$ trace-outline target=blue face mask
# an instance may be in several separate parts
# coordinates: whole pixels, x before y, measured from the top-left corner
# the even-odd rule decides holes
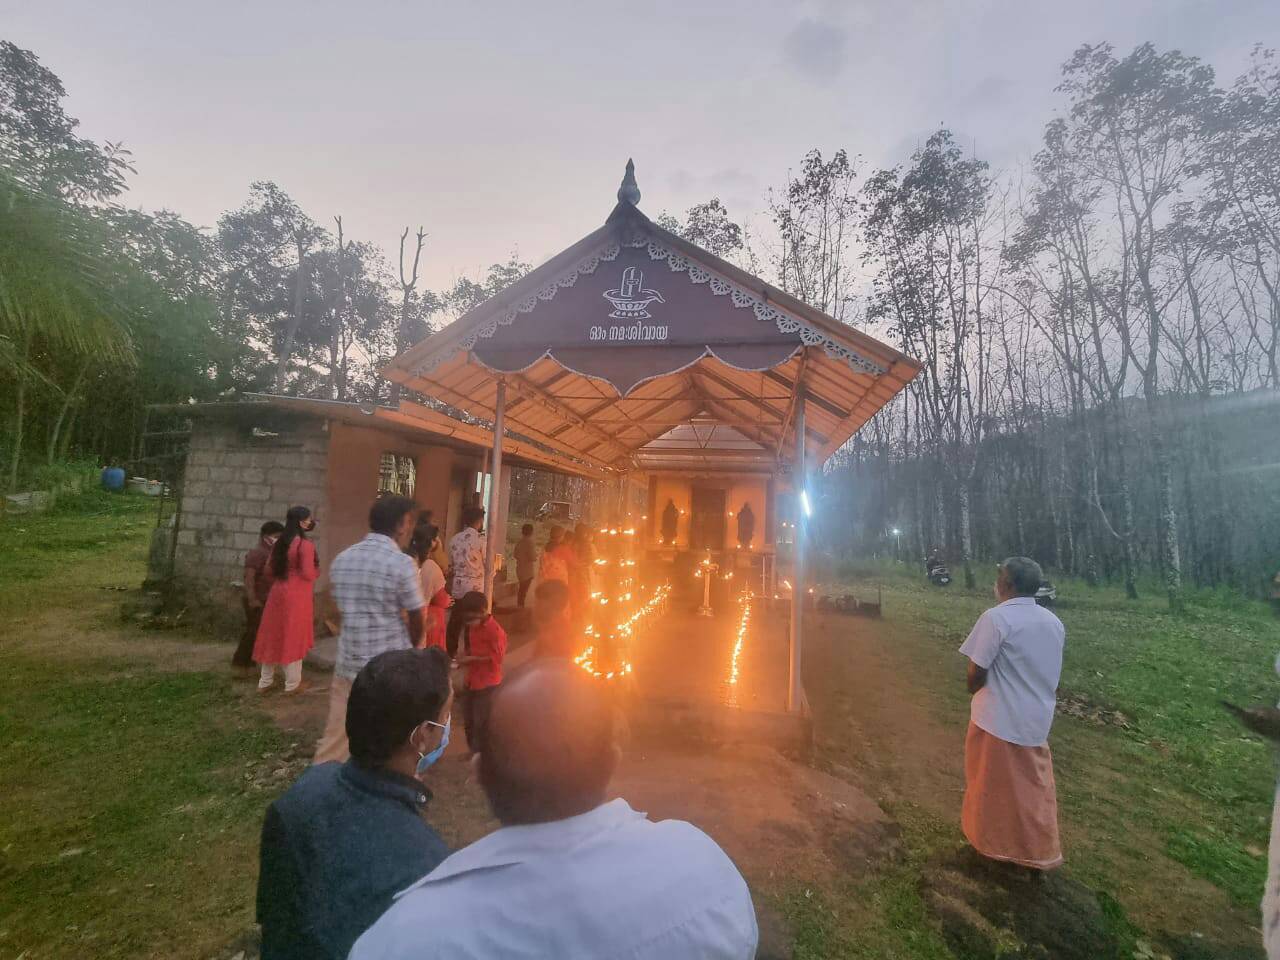
[[[426,721],[429,725],[443,728],[443,733],[440,744],[427,754],[420,754],[420,759],[416,768],[416,774],[423,775],[432,765],[438,761],[445,751],[450,741],[451,717],[449,717],[444,725],[431,721]]]

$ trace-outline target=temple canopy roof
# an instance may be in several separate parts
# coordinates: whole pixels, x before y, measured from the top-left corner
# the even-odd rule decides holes
[[[797,405],[804,397],[806,457],[820,465],[917,374],[919,363],[654,224],[637,207],[639,192],[630,162],[615,207],[604,225],[437,333],[404,351],[383,372],[388,378],[481,418],[495,419],[499,382],[506,382],[506,428],[598,471],[689,469],[772,469],[793,459]]]

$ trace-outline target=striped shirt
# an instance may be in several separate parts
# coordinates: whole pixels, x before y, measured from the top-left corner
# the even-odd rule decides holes
[[[337,555],[329,571],[332,596],[342,615],[335,675],[352,680],[370,659],[388,650],[405,649],[413,646],[401,612],[421,609],[425,606],[418,569],[413,560],[399,548],[391,538],[381,534],[369,533],[365,538]]]

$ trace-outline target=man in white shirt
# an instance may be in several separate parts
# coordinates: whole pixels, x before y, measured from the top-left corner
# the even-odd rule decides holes
[[[485,515],[484,508],[476,506],[465,509],[462,517],[463,529],[450,540],[449,552],[453,578],[450,592],[453,599],[460,599],[469,592],[485,592],[485,564],[486,540],[482,531]]]
[[[691,824],[673,820],[652,822],[621,799],[607,800],[608,785],[620,757],[614,734],[614,711],[605,689],[568,660],[542,660],[504,684],[494,701],[484,751],[472,759],[479,781],[502,828],[453,855],[397,898],[397,902],[355,943],[349,960],[406,960],[504,958],[671,960],[688,956],[713,960],[748,960],[755,956],[759,933],[749,890],[738,870],[716,843]]]
[[[1065,630],[1060,620],[1033,600],[1044,576],[1039,565],[1027,557],[1012,557],[999,565],[995,589],[999,604],[983,613],[959,651],[969,658],[967,680],[972,699],[965,749],[966,786],[962,815],[962,829],[973,848],[984,857],[1042,871],[1055,868],[1063,862],[1058,831],[1056,794],[1052,758],[1047,742],[1056,706],[1056,692],[1061,672]]]

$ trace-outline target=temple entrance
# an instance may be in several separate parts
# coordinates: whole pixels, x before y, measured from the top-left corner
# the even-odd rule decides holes
[[[711,549],[717,551],[723,548],[725,540],[725,525],[726,507],[725,489],[694,486],[691,491],[690,546],[695,550]]]

